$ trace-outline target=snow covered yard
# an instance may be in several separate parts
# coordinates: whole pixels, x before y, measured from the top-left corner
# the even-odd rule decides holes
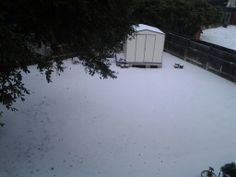
[[[230,49],[236,50],[236,26],[230,25],[226,28],[222,27],[213,28],[211,29],[207,29],[203,31],[203,34],[201,34],[201,40],[204,41],[219,45]]]
[[[43,76],[38,73],[33,66],[31,75],[25,77],[26,86],[30,88],[32,93],[23,104],[20,102],[16,104],[20,111],[15,113],[8,112],[5,119],[6,127],[0,129],[0,177],[137,177],[199,177],[201,171],[211,165],[218,171],[220,166],[236,160],[236,108],[236,85],[220,77],[181,60],[169,54],[164,53],[163,69],[144,69],[134,68],[124,69],[113,67],[118,73],[118,79],[99,80],[98,76],[92,77],[86,74],[80,65],[72,65],[70,61],[66,62],[67,70],[60,76],[54,76],[52,84],[47,84]],[[175,62],[184,64],[184,70],[172,68]]]

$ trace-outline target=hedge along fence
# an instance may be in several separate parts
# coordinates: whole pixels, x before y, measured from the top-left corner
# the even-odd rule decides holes
[[[199,66],[215,73],[225,78],[234,82],[236,82],[236,51],[219,46],[209,43],[201,41],[197,41],[184,37],[170,33],[166,33],[165,51],[166,51],[179,57],[185,60],[198,65]]]

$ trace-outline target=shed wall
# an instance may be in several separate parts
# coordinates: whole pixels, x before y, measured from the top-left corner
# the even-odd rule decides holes
[[[127,62],[146,63],[161,63],[162,61],[162,54],[164,46],[165,34],[161,33],[154,32],[146,30],[147,31],[143,30],[136,33],[135,37],[130,40],[127,40],[126,59]]]

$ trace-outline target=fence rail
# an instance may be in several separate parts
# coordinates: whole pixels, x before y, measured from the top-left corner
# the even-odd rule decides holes
[[[215,73],[216,74],[234,82],[236,82],[236,51],[229,49],[216,45],[209,43],[201,41],[197,41],[171,33],[167,33],[166,35],[165,50],[166,51],[183,59]]]

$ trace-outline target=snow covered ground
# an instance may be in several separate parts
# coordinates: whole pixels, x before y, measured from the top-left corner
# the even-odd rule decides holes
[[[208,42],[222,46],[223,46],[230,49],[236,50],[236,26],[230,25],[226,28],[222,27],[220,27],[209,29],[204,30],[202,34],[201,35],[201,40],[204,41]]]
[[[35,67],[31,67],[32,74],[25,77],[26,86],[30,88],[32,93],[23,104],[20,102],[16,104],[20,111],[15,113],[9,112],[5,114],[6,127],[0,129],[0,177],[131,177],[199,177],[201,171],[211,165],[218,171],[221,165],[236,160],[236,108],[236,88],[235,84],[193,65],[185,62],[165,52],[163,69],[144,69],[134,68],[124,69],[113,67],[118,73],[118,79],[99,80],[98,76],[92,77],[86,74],[81,65],[72,65],[70,61],[66,62],[67,70],[60,76],[54,76],[52,84],[47,84],[43,76],[36,71]],[[184,70],[172,68],[175,62],[184,64]]]

